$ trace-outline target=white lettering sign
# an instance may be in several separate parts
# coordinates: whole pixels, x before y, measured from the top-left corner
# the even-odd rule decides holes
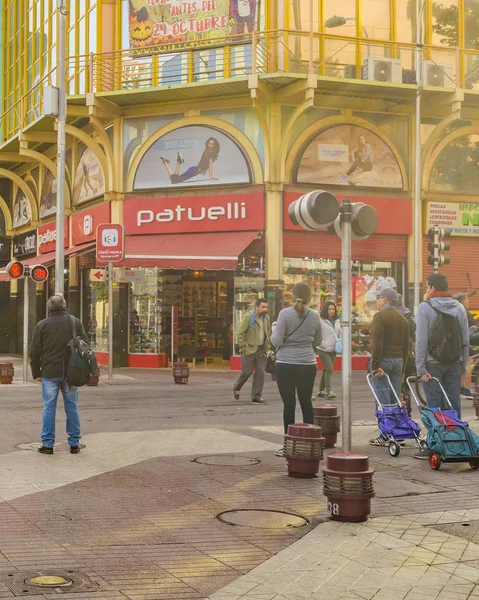
[[[155,221],[162,223],[175,221],[180,222],[185,221],[202,221],[206,220],[217,221],[222,217],[228,220],[245,220],[247,217],[247,209],[246,202],[229,202],[224,206],[213,206],[208,208],[202,207],[194,208],[190,207],[186,208],[179,204],[173,209],[165,209],[155,214],[153,210],[140,210],[137,214],[137,227],[144,225],[149,224]]]
[[[346,144],[318,144],[318,161],[327,162],[342,162],[346,163],[349,162],[349,146]]]

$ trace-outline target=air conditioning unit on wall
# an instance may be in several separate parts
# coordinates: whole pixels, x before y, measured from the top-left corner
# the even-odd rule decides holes
[[[423,87],[444,87],[449,88],[455,86],[455,72],[454,65],[448,64],[437,64],[431,61],[422,61],[421,66],[421,79]]]
[[[363,80],[396,83],[402,83],[402,67],[400,59],[396,58],[389,58],[374,56],[368,56],[363,63]]]

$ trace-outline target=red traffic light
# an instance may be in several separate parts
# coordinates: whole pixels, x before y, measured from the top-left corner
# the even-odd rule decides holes
[[[7,265],[6,270],[7,274],[10,278],[15,280],[23,277],[25,270],[23,263],[16,261],[12,261]]]
[[[37,283],[42,283],[49,279],[48,278],[49,273],[47,268],[42,265],[34,265],[30,271],[30,275],[31,279]]]

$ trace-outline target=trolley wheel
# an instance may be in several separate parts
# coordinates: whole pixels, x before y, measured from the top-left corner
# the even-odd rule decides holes
[[[427,450],[428,448],[427,441],[425,440],[420,440],[419,442],[419,446],[421,450]]]
[[[388,446],[388,450],[389,454],[393,457],[397,457],[400,453],[400,446],[398,443],[394,442],[390,442]]]
[[[442,464],[442,462],[441,458],[438,453],[434,453],[430,455],[429,460],[429,464],[431,468],[435,470],[439,470]]]
[[[469,462],[471,469],[475,470],[479,469],[479,462],[475,462],[471,461],[472,462]]]

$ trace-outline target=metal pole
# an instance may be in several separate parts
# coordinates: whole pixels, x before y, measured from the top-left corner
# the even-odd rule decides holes
[[[57,175],[56,179],[57,189],[56,228],[55,282],[55,293],[64,296],[64,235],[65,199],[65,164],[66,142],[65,126],[66,124],[66,63],[65,59],[66,39],[66,17],[68,13],[65,2],[67,0],[58,0],[58,8],[60,15],[58,65],[58,78],[57,76],[59,101],[57,125]]]
[[[425,0],[421,0],[420,8],[419,8],[416,27],[416,45],[415,54],[417,90],[415,106],[415,151],[414,155],[415,165],[414,177],[415,181],[414,188],[414,304],[416,308],[420,303],[420,281],[422,249],[421,228],[422,215],[421,194],[421,103],[422,81],[422,16],[425,5]]]
[[[173,366],[174,361],[175,339],[175,308],[173,305],[171,308],[171,365]]]
[[[342,447],[343,451],[351,451],[352,426],[351,405],[351,372],[352,368],[351,349],[351,270],[351,225],[352,221],[351,200],[343,200],[341,207],[342,262],[342,335],[343,343],[342,366],[343,403],[342,418]]]
[[[108,297],[109,301],[108,310],[108,340],[109,338],[108,347],[108,380],[111,381],[113,380],[113,263],[109,262],[108,265]]]
[[[24,279],[24,303],[23,336],[23,382],[25,385],[28,381],[28,371],[29,337],[29,278],[28,274],[25,274]]]

